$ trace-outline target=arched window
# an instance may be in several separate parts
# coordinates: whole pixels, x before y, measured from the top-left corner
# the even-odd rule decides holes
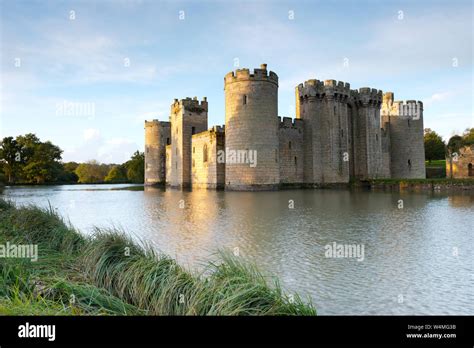
[[[170,145],[170,139],[168,136],[166,143],[168,145]]]
[[[474,171],[473,164],[471,163],[469,163],[468,168],[468,176],[474,176]]]
[[[207,162],[208,160],[208,149],[207,144],[204,144],[203,151],[203,162]]]

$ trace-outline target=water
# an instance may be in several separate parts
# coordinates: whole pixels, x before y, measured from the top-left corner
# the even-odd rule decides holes
[[[356,315],[385,314],[415,315],[474,314],[474,263],[473,258],[474,194],[461,194],[451,195],[423,193],[353,192],[346,190],[294,190],[274,192],[222,192],[199,190],[193,192],[163,191],[159,189],[117,190],[128,185],[74,185],[64,186],[6,188],[4,195],[21,204],[32,203],[43,206],[50,204],[84,233],[92,233],[94,226],[122,228],[135,237],[149,241],[187,267],[197,268],[219,248],[238,249],[240,255],[254,260],[263,271],[279,276],[285,290],[312,298],[319,314],[352,314]],[[364,260],[358,262],[356,258],[325,258],[325,246],[334,242],[344,244],[359,244],[364,246]],[[294,209],[289,209],[290,200],[294,201]],[[399,209],[399,199],[403,200],[403,208]]]

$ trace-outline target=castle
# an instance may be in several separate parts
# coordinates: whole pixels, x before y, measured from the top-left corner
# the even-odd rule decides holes
[[[351,89],[349,84],[332,80],[321,81],[312,79],[296,87],[296,118],[278,117],[278,76],[263,63],[258,70],[239,69],[226,75],[224,79],[225,101],[225,126],[214,126],[208,130],[208,98],[198,102],[197,98],[175,99],[171,107],[169,122],[155,120],[145,122],[145,185],[162,184],[177,188],[204,188],[234,190],[255,190],[276,189],[282,187],[315,187],[335,184],[348,183],[351,179],[366,180],[378,178],[425,178],[425,166],[423,132],[423,104],[418,101],[394,101],[394,93],[369,88]]]

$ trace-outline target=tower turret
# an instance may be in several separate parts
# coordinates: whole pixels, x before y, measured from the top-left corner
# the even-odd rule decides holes
[[[259,69],[254,69],[253,74],[247,69],[239,69],[226,75],[224,79],[226,119],[225,131],[226,143],[226,189],[235,190],[264,189],[274,189],[278,187],[280,181],[279,172],[279,144],[278,131],[279,127],[278,108],[278,76],[272,71],[268,72],[266,64],[262,64]]]
[[[390,166],[392,178],[426,178],[424,146],[423,109],[423,104],[421,101],[409,100],[405,102],[401,101],[394,101],[394,94],[390,92],[384,94],[382,109],[382,123],[389,123],[390,149]]]

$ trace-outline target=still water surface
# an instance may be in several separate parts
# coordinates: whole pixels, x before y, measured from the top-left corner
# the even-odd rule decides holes
[[[273,192],[221,192],[202,190],[187,192],[149,188],[142,190],[115,190],[129,185],[73,185],[63,186],[7,188],[3,195],[21,204],[31,203],[47,207],[49,203],[62,215],[85,234],[92,233],[94,227],[118,227],[136,237],[154,244],[156,248],[178,259],[180,263],[191,268],[197,268],[218,249],[239,249],[240,255],[255,261],[261,269],[279,277],[285,289],[313,299],[319,314],[352,314],[357,315],[380,314],[428,314],[474,314],[474,195],[462,194],[451,195],[426,193],[352,192],[348,190],[293,190]],[[334,242],[342,244],[359,244],[364,246],[364,260],[358,262],[356,258],[325,258],[325,246]],[[294,201],[294,209],[289,209],[289,200]],[[403,200],[403,208],[399,210],[399,200]]]

